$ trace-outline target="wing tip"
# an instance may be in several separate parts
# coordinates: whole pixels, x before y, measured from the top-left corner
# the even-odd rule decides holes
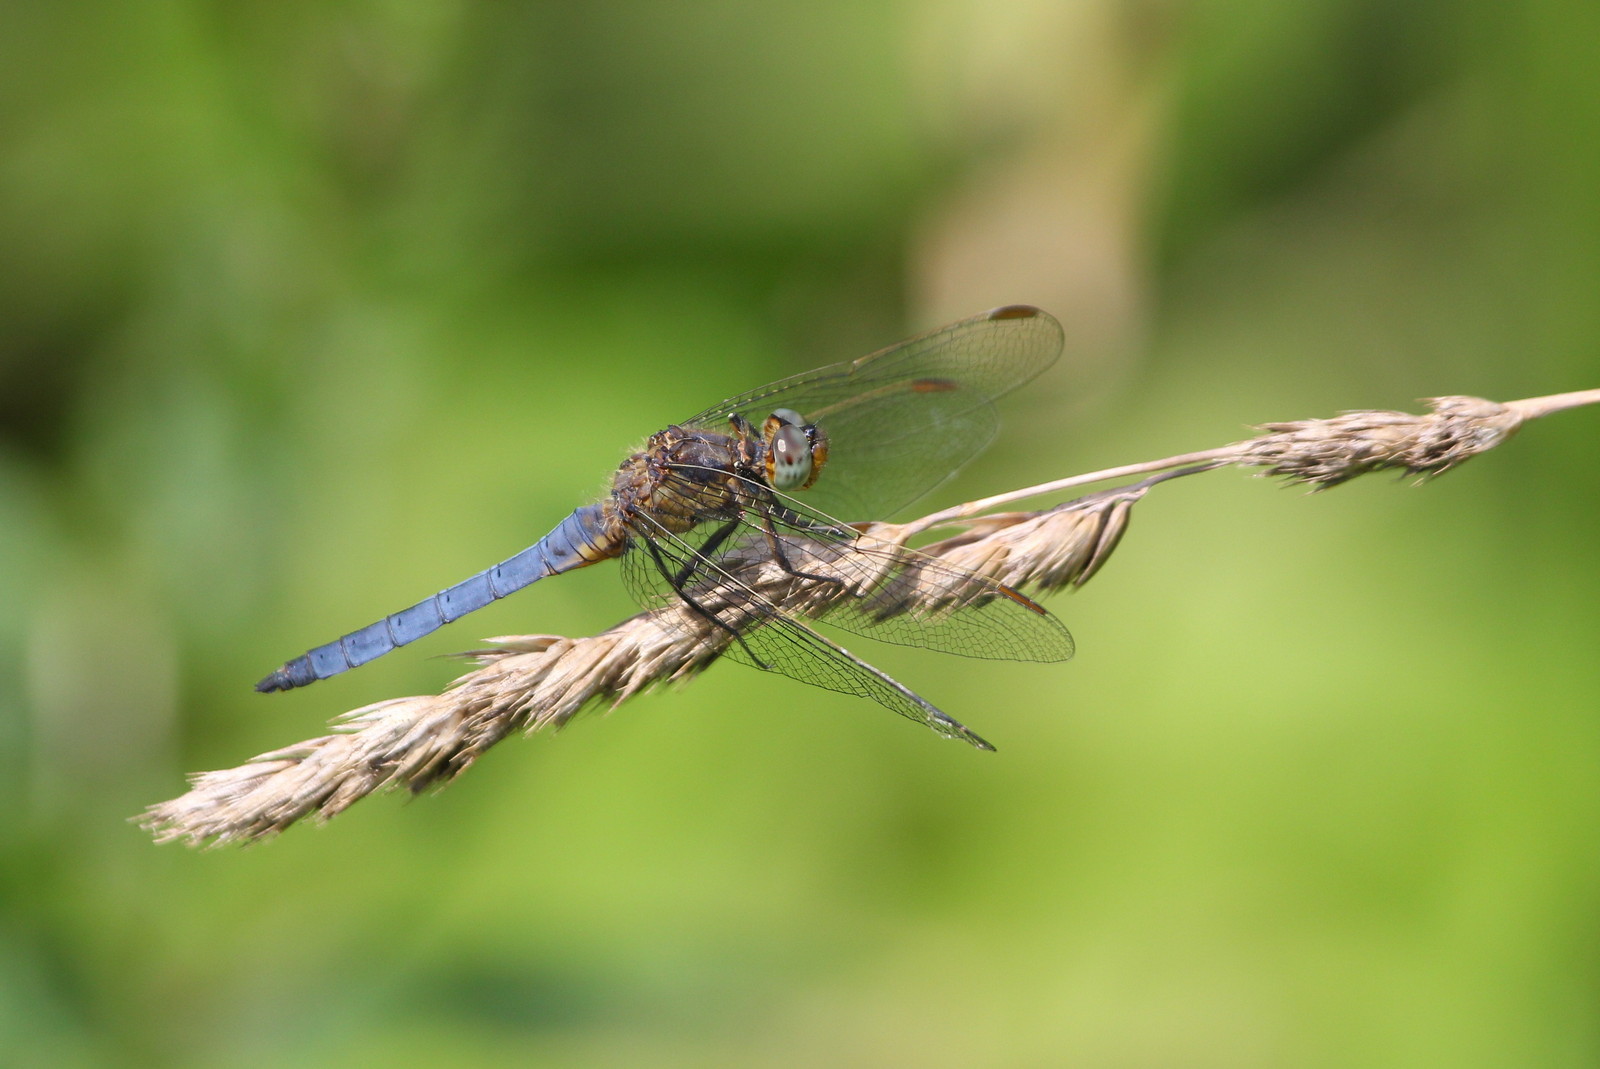
[[[937,711],[937,716],[924,722],[942,737],[965,742],[979,751],[995,752],[997,748],[992,744],[965,725],[941,711]]]

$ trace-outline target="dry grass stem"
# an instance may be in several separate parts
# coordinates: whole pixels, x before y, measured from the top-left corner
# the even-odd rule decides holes
[[[1239,464],[1265,466],[1267,475],[1280,475],[1322,490],[1369,472],[1395,468],[1424,478],[1437,475],[1503,442],[1521,426],[1525,416],[1511,406],[1472,397],[1450,396],[1425,399],[1432,411],[1424,416],[1392,411],[1353,411],[1328,419],[1266,424],[1260,429],[1270,432],[1242,444]]]
[[[959,531],[920,548],[922,562],[878,572],[841,566],[836,583],[798,578],[755,551],[729,564],[746,589],[802,615],[858,598],[873,618],[905,615],[914,620],[956,611],[978,601],[973,588],[952,580],[951,566],[1011,587],[1042,591],[1081,586],[1102,568],[1127,528],[1133,506],[1160,481],[1229,465],[1245,465],[1324,489],[1369,472],[1393,469],[1427,477],[1437,475],[1508,439],[1524,420],[1600,400],[1600,389],[1501,404],[1470,397],[1431,398],[1427,415],[1372,410],[1268,425],[1259,437],[1220,448],[1058,480],[947,509],[904,524],[852,524],[863,545],[902,545],[926,531],[954,527]],[[254,758],[240,767],[196,775],[186,795],[151,807],[137,820],[159,841],[214,844],[265,839],[306,816],[326,820],[378,788],[404,787],[413,792],[449,781],[493,745],[514,732],[561,726],[586,707],[616,705],[653,685],[693,676],[719,657],[730,643],[727,634],[678,602],[630,618],[597,636],[576,639],[548,636],[505,638],[474,654],[480,665],[440,694],[388,700],[353,711],[337,720],[332,733]],[[988,513],[1000,504],[1137,474],[1151,477],[1039,511]],[[824,574],[840,558],[822,545],[799,570]]]
[[[186,795],[150,808],[139,821],[160,841],[181,840],[196,844],[258,839],[275,834],[306,815],[328,819],[379,787],[404,786],[415,792],[450,779],[471,765],[488,748],[514,731],[562,725],[589,703],[621,701],[654,683],[693,675],[722,652],[718,636],[679,628],[670,608],[637,615],[594,637],[571,639],[551,635],[498,639],[495,648],[477,653],[481,665],[440,694],[391,699],[350,712],[336,721],[335,732],[255,757],[241,767],[199,774]]]

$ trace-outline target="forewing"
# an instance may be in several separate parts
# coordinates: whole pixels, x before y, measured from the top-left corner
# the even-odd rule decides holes
[[[730,414],[738,414],[758,427],[775,408],[790,408],[823,428],[829,439],[828,463],[806,497],[822,512],[862,519],[887,517],[946,479],[993,439],[998,420],[992,402],[1040,373],[1058,358],[1064,338],[1057,320],[1034,307],[1009,306],[966,319],[867,356],[784,379],[726,401],[693,417],[685,425],[725,431]]]

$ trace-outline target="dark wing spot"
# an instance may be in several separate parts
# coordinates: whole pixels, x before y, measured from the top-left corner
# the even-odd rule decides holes
[[[953,391],[961,388],[959,383],[951,379],[933,378],[925,378],[911,381],[908,385],[911,391],[920,393]]]
[[[1010,305],[994,309],[988,313],[988,319],[993,320],[1025,319],[1037,317],[1041,311],[1034,306],[1022,305]]]
[[[1003,595],[1042,617],[1048,615],[1047,611],[1040,605],[1021,593],[1009,587],[1001,585],[999,589]]]

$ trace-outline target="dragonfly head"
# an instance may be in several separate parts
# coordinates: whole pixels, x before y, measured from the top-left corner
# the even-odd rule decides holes
[[[763,437],[765,444],[765,466],[768,485],[777,490],[790,491],[806,489],[814,483],[826,461],[828,449],[827,435],[819,426],[804,423],[804,418],[793,410],[780,408],[774,411],[763,424]]]

